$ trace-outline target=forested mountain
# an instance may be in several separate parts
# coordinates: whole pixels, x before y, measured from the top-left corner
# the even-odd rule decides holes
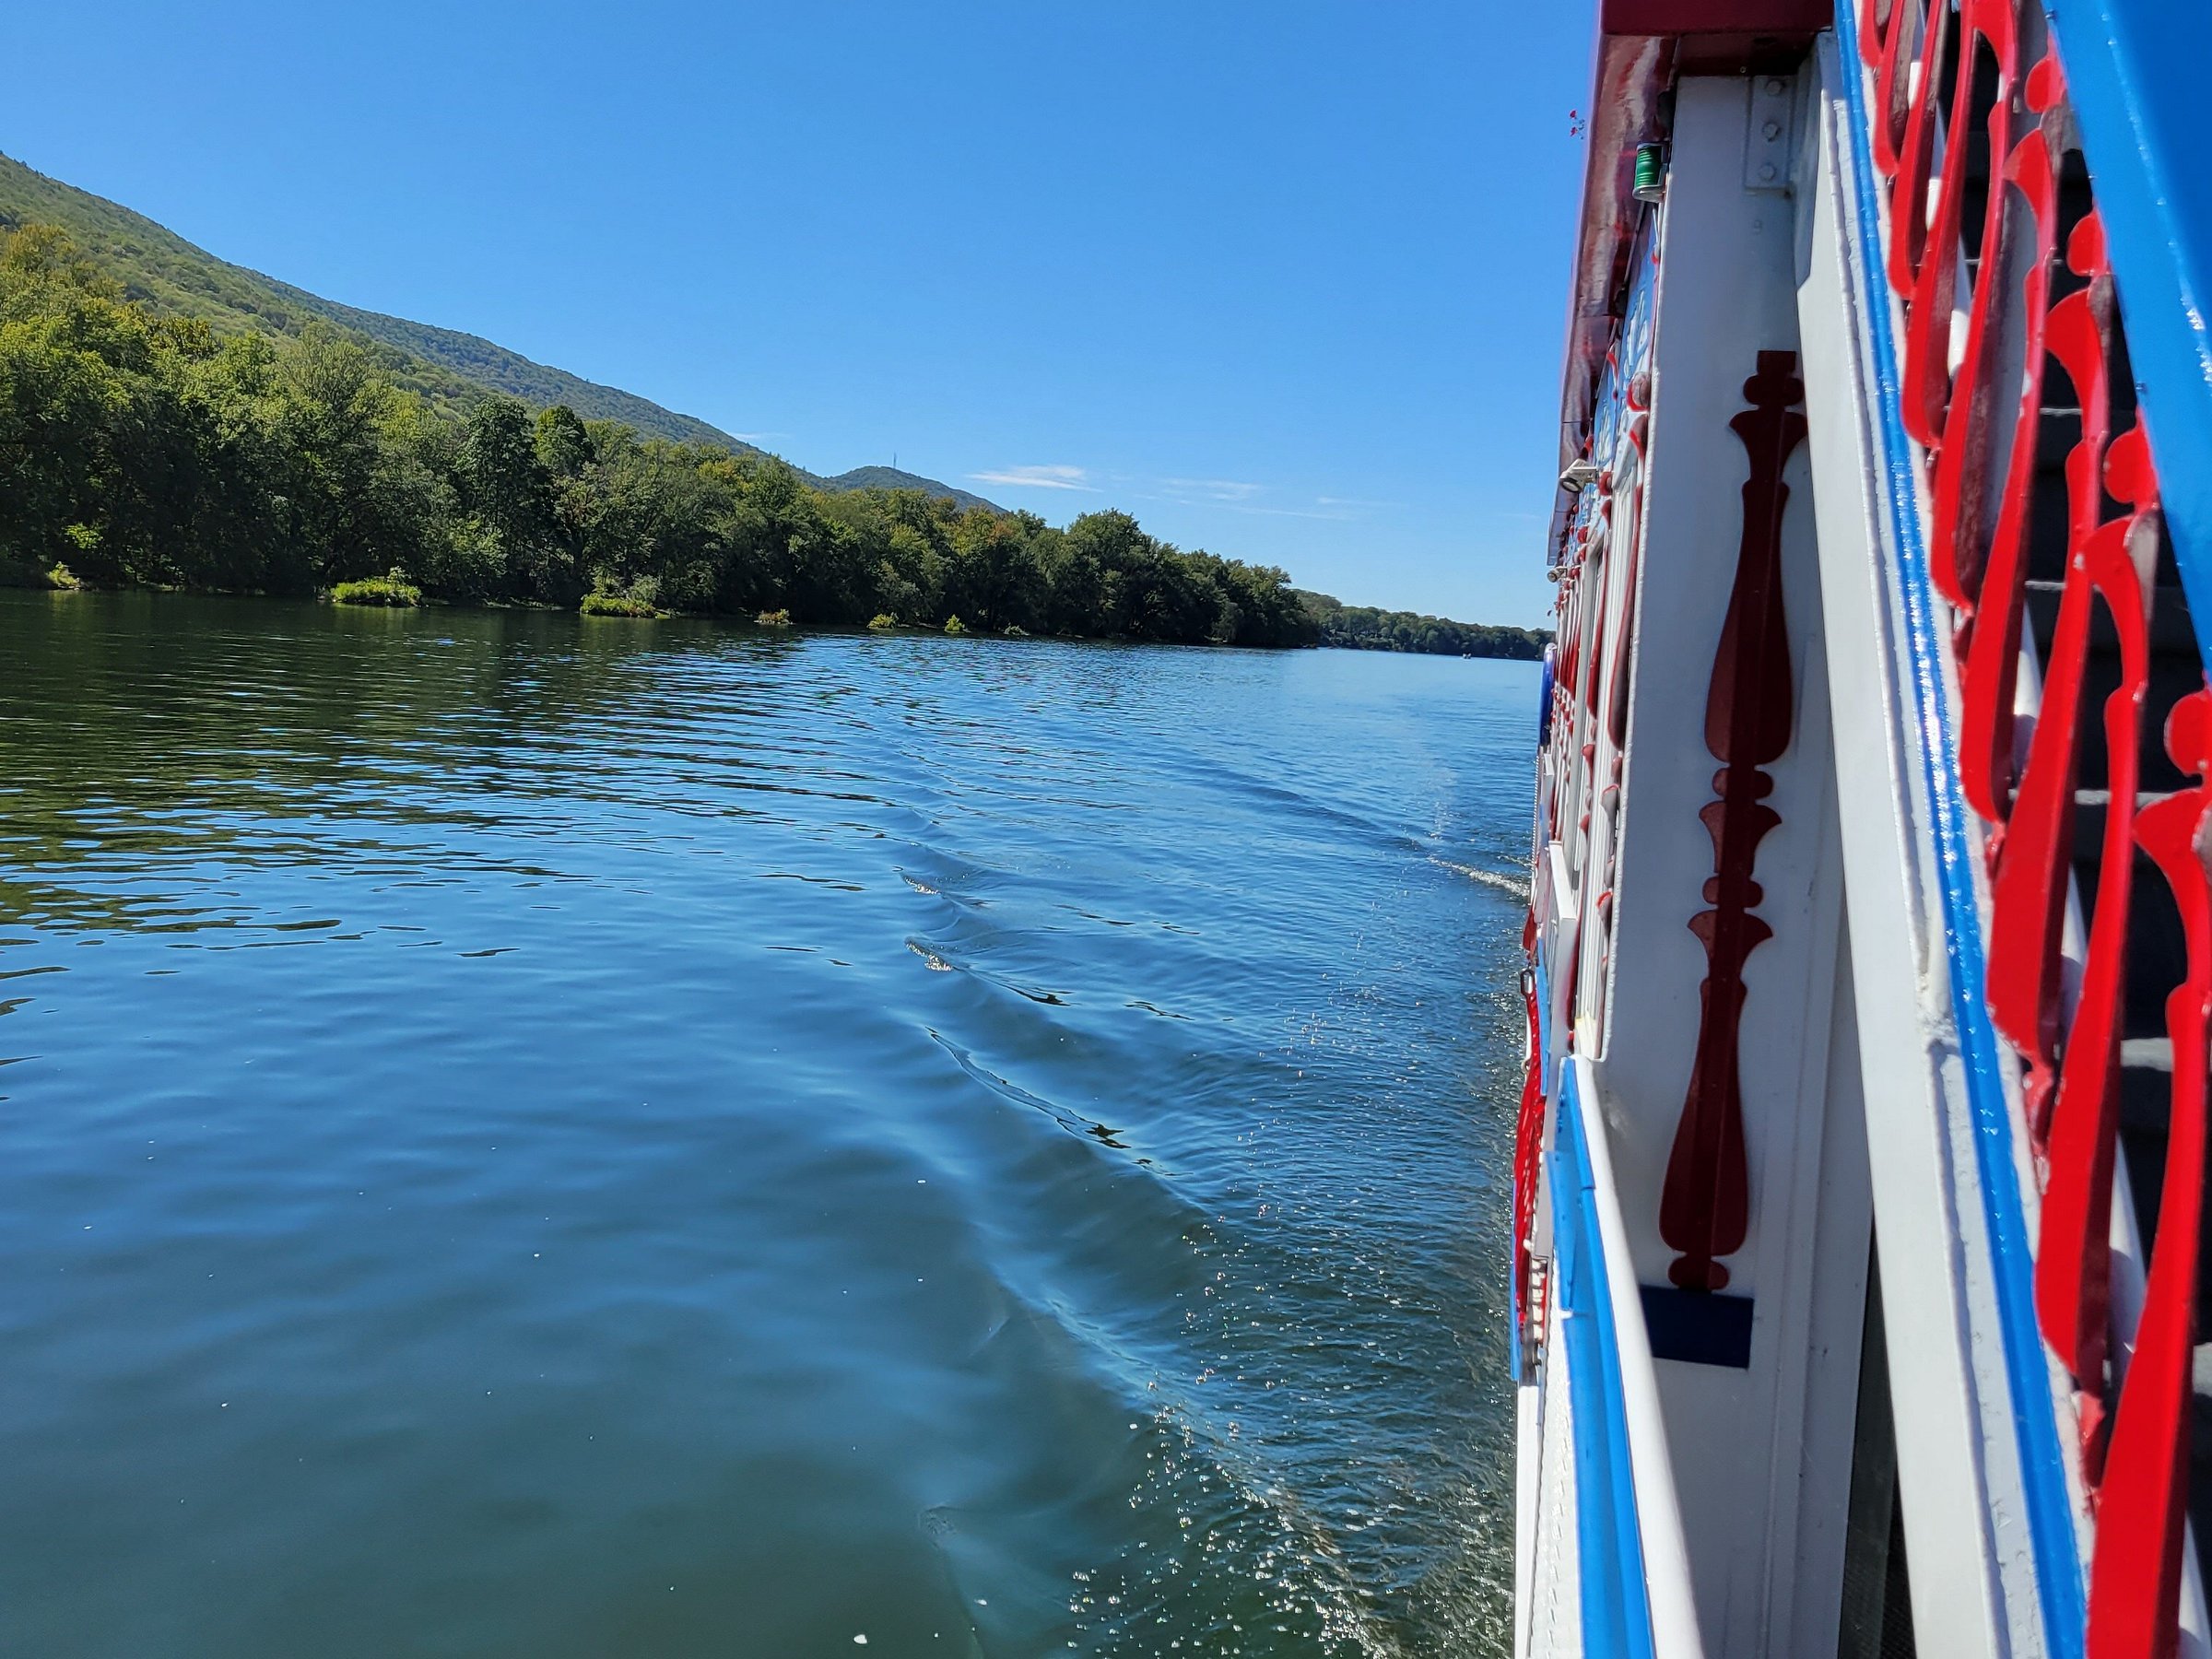
[[[564,403],[584,418],[617,419],[646,435],[683,442],[708,442],[739,453],[765,453],[697,418],[671,411],[641,396],[543,365],[478,336],[362,310],[324,299],[274,279],[260,278],[281,301],[294,306],[305,317],[318,318],[388,347],[406,358],[441,369],[466,384],[458,400],[465,403],[485,391],[507,394],[535,407]],[[395,381],[405,381],[405,367],[395,364]]]
[[[1364,606],[1346,606],[1331,595],[1299,590],[1297,597],[1318,629],[1320,643],[1325,646],[1461,656],[1537,659],[1551,636],[1547,630],[1465,623],[1409,612],[1388,611]]]
[[[822,481],[822,487],[834,491],[864,489],[911,490],[945,499],[962,508],[982,507],[997,512],[1006,511],[979,495],[888,465],[871,465],[854,468]]]
[[[911,490],[821,490],[776,457],[703,442],[674,442],[558,403],[537,411],[500,392],[456,404],[395,382],[373,345],[317,318],[292,334],[247,329],[221,338],[205,318],[157,313],[54,226],[0,229],[0,580],[300,594],[333,588],[341,597],[545,605],[650,617],[665,608],[803,622],[1263,646],[1312,644],[1315,630],[1280,571],[1181,550],[1149,536],[1124,512],[1091,512],[1066,527]]]
[[[789,620],[1265,646],[1316,644],[1475,655],[1536,656],[1547,635],[1352,606],[1290,588],[1285,572],[1162,544],[1122,512],[1089,512],[1063,530],[931,479],[881,465],[818,478],[697,419],[536,363],[480,338],[340,305],[211,256],[150,220],[0,157],[0,581],[298,594],[359,583],[448,601],[788,616]]]
[[[737,454],[764,453],[700,419],[666,409],[644,398],[543,365],[481,337],[344,305],[218,258],[146,217],[0,156],[0,229],[35,223],[60,227],[129,298],[159,316],[199,319],[222,341],[252,331],[296,336],[312,321],[329,324],[367,349],[379,373],[396,387],[462,410],[489,391],[513,396],[535,408],[563,403],[586,419],[616,419],[649,437],[713,444]],[[831,479],[799,471],[804,482],[832,492],[863,488],[913,488],[968,507],[982,500],[971,492],[908,473],[879,480],[890,468],[865,467]]]

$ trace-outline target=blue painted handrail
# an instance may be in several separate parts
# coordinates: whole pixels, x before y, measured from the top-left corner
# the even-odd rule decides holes
[[[2045,0],[2061,51],[2070,102],[2078,120],[2126,330],[2129,361],[2158,467],[2161,502],[2192,614],[2212,618],[2212,169],[2207,169],[2204,95],[2212,76],[2212,27],[2202,0],[2071,0],[2063,7]],[[2212,627],[2196,629],[2199,651],[2212,673]]]
[[[1548,738],[1557,681],[1558,649],[1556,641],[1547,643],[1542,653],[1539,691],[1539,715],[1537,735],[1537,747],[1540,752]]]
[[[1595,1208],[1596,1193],[1573,1065],[1561,1066],[1548,1182],[1552,1207],[1556,1283],[1567,1362],[1572,1429],[1583,1653],[1606,1659],[1649,1659],[1654,1650],[1613,1305]]]

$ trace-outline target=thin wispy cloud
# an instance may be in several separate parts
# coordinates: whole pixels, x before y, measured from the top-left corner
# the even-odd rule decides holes
[[[765,432],[739,432],[731,434],[744,442],[761,444],[771,441],[788,439],[793,435],[789,432],[776,431]]]
[[[1073,465],[1052,465],[1014,466],[969,474],[971,480],[1006,487],[1097,492],[1097,488],[1088,482],[1088,475],[1087,468]]]
[[[1354,521],[1359,514],[1338,508],[1297,508],[1240,503],[1231,503],[1231,510],[1241,513],[1343,522]]]
[[[1172,495],[1194,497],[1228,503],[1246,501],[1262,493],[1265,487],[1256,483],[1219,479],[1200,479],[1170,477],[1159,480],[1159,487]]]
[[[1186,505],[1218,506],[1240,514],[1347,522],[1363,517],[1371,511],[1396,507],[1403,503],[1324,495],[1287,503],[1278,500],[1285,492],[1256,482],[1216,478],[1162,477],[1152,480],[1160,499]]]
[[[1088,468],[1067,465],[1009,465],[967,475],[971,481],[998,487],[1102,493],[1108,485],[1124,500],[1167,501],[1185,506],[1219,508],[1239,514],[1338,522],[1355,522],[1374,510],[1399,507],[1404,503],[1322,495],[1279,502],[1284,492],[1257,481],[1182,477],[1138,477],[1115,472],[1094,474]]]

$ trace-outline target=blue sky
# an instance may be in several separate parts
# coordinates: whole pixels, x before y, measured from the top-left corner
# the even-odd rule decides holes
[[[1540,535],[1555,465],[1557,375],[1581,147],[1568,129],[1589,65],[1588,0],[800,0],[588,5],[30,4],[14,9],[0,150],[151,216],[220,255],[347,302],[480,334],[535,358],[695,414],[823,473],[888,460],[1053,518],[1121,505],[1171,541],[1268,563],[1345,599],[1493,621],[1545,620]]]

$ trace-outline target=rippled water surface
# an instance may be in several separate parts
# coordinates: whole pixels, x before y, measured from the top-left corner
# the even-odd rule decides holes
[[[1510,1616],[1511,1435],[1500,1327],[1533,668],[1344,653],[1248,653],[992,641],[790,635],[531,615],[363,613],[270,602],[6,594],[0,612],[0,1651],[46,1656],[764,1655],[1267,1654],[1441,1655],[1503,1652]]]

